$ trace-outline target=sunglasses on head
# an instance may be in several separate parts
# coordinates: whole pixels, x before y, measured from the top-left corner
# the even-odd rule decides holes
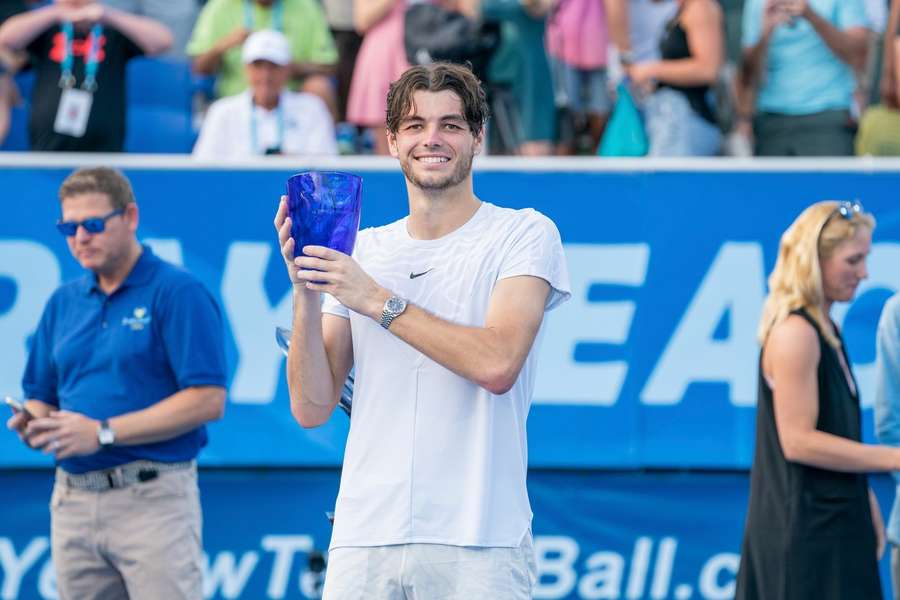
[[[60,233],[67,237],[75,236],[80,225],[87,231],[92,234],[102,233],[105,229],[107,220],[113,217],[124,213],[124,209],[119,208],[104,216],[85,219],[81,221],[58,221],[56,225]]]
[[[844,218],[848,220],[853,220],[854,216],[863,212],[865,212],[862,205],[857,199],[852,201],[840,201],[833,214],[839,214]]]

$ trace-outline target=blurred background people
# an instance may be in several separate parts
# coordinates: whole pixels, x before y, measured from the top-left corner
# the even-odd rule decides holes
[[[164,55],[175,58],[182,58],[186,56],[185,49],[199,11],[198,0],[100,0],[103,4],[116,9],[134,14],[145,16],[164,24],[171,32],[173,36],[173,44]]]
[[[743,37],[744,53],[741,74],[743,85],[755,91],[756,114],[753,125],[756,155],[764,156],[848,156],[853,154],[854,125],[850,117],[856,83],[853,71],[864,68],[870,33],[862,0],[746,0],[743,14]]]
[[[329,107],[334,115],[337,111],[336,93],[331,79],[338,59],[337,52],[321,5],[318,0],[208,0],[199,15],[187,47],[187,53],[192,59],[193,70],[200,75],[216,75],[216,97],[230,96],[244,91],[248,84],[241,57],[241,47],[251,32],[266,29],[281,31],[290,41],[292,54],[290,69],[292,88],[318,95]]]
[[[644,104],[645,124],[650,146],[649,156],[710,156],[718,154],[721,142],[721,134],[718,127],[712,92],[724,60],[724,27],[722,11],[716,0],[678,0],[679,9],[674,18],[666,25],[660,45],[661,60],[632,63],[626,70],[635,85],[645,90],[652,89]]]
[[[518,118],[518,146],[504,150],[524,156],[541,156],[553,154],[557,136],[556,109],[552,77],[544,43],[546,20],[558,0],[476,0],[473,4],[474,10],[485,20],[499,22],[501,32],[500,47],[496,50],[488,68],[487,77],[491,85],[501,85],[509,89]],[[488,151],[495,152],[490,143],[496,142],[495,138],[491,137]]]
[[[889,16],[885,16],[882,34],[875,44],[870,47],[871,54],[866,82],[870,88],[866,98],[871,104],[861,116],[855,144],[856,155],[885,156],[900,156],[900,105],[897,100],[900,93],[900,79],[897,74],[900,63],[897,59],[900,54],[900,39],[897,35],[900,18],[900,1],[894,0],[891,4]]]
[[[18,52],[13,52],[0,47],[0,146],[8,135],[11,124],[12,108],[20,102],[19,92],[13,77],[25,61],[24,53]],[[8,0],[0,5],[0,27],[11,16],[27,11],[29,7],[24,0]]]
[[[900,34],[900,0],[891,0],[889,14],[885,29],[879,90],[882,103],[888,108],[896,110],[900,109],[900,43],[897,38]]]
[[[242,57],[250,87],[247,91],[217,101],[211,105],[192,154],[197,159],[236,159],[262,155],[337,155],[332,117],[323,101],[318,96],[302,92],[294,92],[286,88],[290,75],[291,54],[289,41],[282,33],[272,30],[263,30],[252,33],[243,45]]]
[[[900,294],[895,294],[884,304],[878,325],[876,340],[876,379],[877,383],[875,403],[875,429],[878,440],[882,443],[900,448]],[[890,514],[887,531],[887,538],[891,548],[891,576],[894,598],[900,598],[900,493],[900,473],[894,472],[896,485],[894,504]]]
[[[546,35],[546,46],[551,63],[557,107],[561,109],[559,150],[561,154],[574,154],[579,149],[586,154],[595,154],[612,107],[612,102],[606,70],[607,61],[608,35],[605,10],[603,0],[562,0],[548,21]]]
[[[611,54],[608,58],[610,80],[616,83],[624,76],[623,66],[659,59],[659,43],[662,38],[664,29],[678,11],[678,6],[675,0],[604,0],[611,44]]]
[[[408,67],[404,44],[404,16],[407,5],[406,0],[354,0],[353,17],[356,30],[363,38],[357,57],[349,92],[347,108],[347,120],[363,129],[373,144],[373,153],[380,155],[389,155],[385,123],[387,91],[389,87]]]
[[[11,51],[26,50],[36,77],[29,116],[29,135],[32,149],[39,151],[67,151],[122,152],[125,135],[125,82],[127,62],[136,56],[161,54],[171,46],[172,36],[166,27],[154,20],[112,9],[92,0],[58,0],[51,4],[11,17],[0,28],[0,46]]]
[[[335,72],[336,82],[337,113],[334,119],[338,122],[346,121],[346,112],[350,86],[357,55],[362,41],[361,35],[355,30],[353,16],[353,0],[322,0],[329,28],[335,43],[338,58]]]

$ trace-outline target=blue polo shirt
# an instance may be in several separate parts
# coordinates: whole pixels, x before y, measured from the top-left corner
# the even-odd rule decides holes
[[[828,110],[849,109],[856,84],[851,67],[837,58],[808,21],[799,17],[792,25],[780,25],[773,32],[765,61],[765,70],[758,95],[757,106],[760,111],[791,115],[808,115]],[[810,8],[841,31],[856,27],[869,27],[862,0],[808,0]],[[744,48],[755,46],[761,37],[765,0],[746,0],[743,10],[742,41]]]
[[[23,380],[25,396],[97,419],[109,418],[146,408],[187,387],[208,385],[226,386],[222,316],[216,301],[207,289],[192,275],[156,257],[145,245],[142,254],[123,283],[114,293],[107,295],[99,287],[93,274],[63,285],[50,298],[35,333]],[[139,459],[172,462],[194,459],[207,440],[206,428],[202,426],[169,440],[139,445],[104,448],[93,454],[59,461],[59,466],[72,474],[111,467]]]

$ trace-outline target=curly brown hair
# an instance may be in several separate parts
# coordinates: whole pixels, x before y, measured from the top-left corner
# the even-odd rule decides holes
[[[418,91],[438,92],[448,90],[453,92],[461,99],[463,115],[473,135],[478,136],[482,131],[489,116],[489,111],[485,93],[479,80],[468,66],[445,62],[436,62],[426,65],[414,66],[403,73],[399,79],[391,84],[387,97],[387,107],[386,120],[387,128],[393,135],[398,132],[401,120],[414,108],[413,94]]]

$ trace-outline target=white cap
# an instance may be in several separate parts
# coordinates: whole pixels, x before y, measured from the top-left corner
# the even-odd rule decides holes
[[[291,61],[291,54],[289,41],[284,34],[274,30],[261,30],[251,34],[244,43],[242,49],[242,63],[247,64],[260,60],[264,60],[282,66],[288,65]]]

